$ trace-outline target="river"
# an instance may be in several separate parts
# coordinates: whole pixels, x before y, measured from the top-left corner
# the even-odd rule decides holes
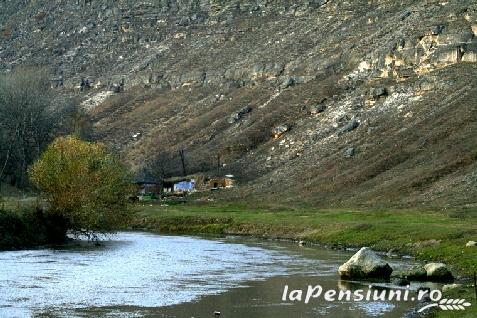
[[[87,242],[73,242],[64,246],[22,251],[0,252],[0,317],[182,317],[214,317],[214,311],[220,311],[223,318],[340,317],[403,317],[416,303],[378,301],[364,302],[343,301],[339,302],[312,301],[308,305],[301,302],[285,302],[281,300],[285,284],[296,289],[319,284],[325,289],[353,288],[353,284],[338,281],[337,268],[351,256],[350,252],[336,251],[313,247],[301,247],[289,242],[268,241],[237,237],[207,238],[184,236],[169,236],[138,232],[125,232],[111,236],[99,247]],[[394,265],[401,266],[406,263],[398,258]]]

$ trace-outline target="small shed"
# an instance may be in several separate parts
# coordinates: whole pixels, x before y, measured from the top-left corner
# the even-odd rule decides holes
[[[136,187],[137,195],[135,196],[135,200],[152,200],[157,199],[160,197],[161,191],[162,188],[160,183],[154,181],[146,180],[140,180],[142,181],[137,181],[134,183]]]
[[[235,184],[235,180],[231,178],[225,177],[218,177],[216,178],[212,178],[207,181],[207,187],[210,189],[229,188],[233,187]]]
[[[186,180],[180,181],[174,184],[174,192],[191,192],[195,191],[195,183],[196,183],[194,179],[190,179],[192,180]]]
[[[153,181],[146,180],[142,180],[140,181],[136,181],[135,184],[136,185],[138,194],[142,195],[153,194],[160,194],[161,192],[161,187],[160,183]]]
[[[196,191],[199,183],[197,176],[187,176],[185,177],[176,177],[172,178],[164,179],[163,184],[164,193],[185,193],[192,192]]]

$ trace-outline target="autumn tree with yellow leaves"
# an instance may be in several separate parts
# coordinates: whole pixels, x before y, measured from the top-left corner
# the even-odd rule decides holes
[[[130,211],[127,206],[127,199],[130,188],[130,177],[128,171],[124,165],[120,163],[116,157],[109,153],[104,145],[83,141],[73,136],[56,138],[29,171],[31,180],[46,196],[50,206],[48,213],[64,218],[67,229],[76,232],[94,236],[98,233],[110,232],[127,223],[130,218]]]

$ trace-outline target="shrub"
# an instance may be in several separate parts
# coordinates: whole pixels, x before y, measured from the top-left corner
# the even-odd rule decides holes
[[[68,228],[73,231],[88,234],[110,232],[127,223],[130,217],[130,212],[127,207],[127,199],[130,188],[130,179],[126,168],[101,144],[86,142],[71,136],[58,138],[51,144],[29,171],[32,182],[45,193],[51,206],[49,213],[64,218]]]

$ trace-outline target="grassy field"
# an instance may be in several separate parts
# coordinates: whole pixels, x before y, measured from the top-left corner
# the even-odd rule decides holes
[[[228,204],[209,204],[187,203],[176,205],[146,205],[138,207],[136,226],[168,232],[183,233],[238,234],[286,238],[316,242],[338,247],[352,246],[356,247],[367,246],[383,251],[391,250],[405,254],[411,254],[422,261],[438,260],[451,264],[457,272],[468,275],[477,270],[477,248],[464,247],[468,241],[477,239],[477,209],[469,210],[438,211],[396,210],[335,210],[279,209],[255,208],[244,205]]]
[[[446,211],[430,210],[361,210],[345,209],[335,210],[298,208],[300,209],[256,207],[233,204],[201,203],[192,203],[178,204],[170,203],[159,205],[151,204],[139,205],[135,224],[135,228],[145,228],[150,230],[175,233],[226,234],[251,235],[269,238],[286,238],[320,243],[330,247],[354,247],[369,246],[377,250],[386,251],[392,250],[397,253],[410,254],[422,261],[440,261],[449,264],[457,275],[469,277],[477,270],[477,247],[464,247],[468,241],[477,239],[477,209],[459,209]],[[467,287],[452,292],[448,297],[457,296],[472,300],[473,306],[464,312],[436,312],[435,317],[477,317],[477,304],[471,283]]]

